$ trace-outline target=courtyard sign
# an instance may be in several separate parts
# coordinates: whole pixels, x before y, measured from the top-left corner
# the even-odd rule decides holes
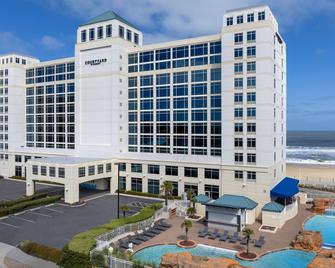
[[[85,61],[85,65],[90,65],[92,66],[97,65],[101,65],[99,64],[107,62],[107,60],[105,57],[104,59],[100,59]]]

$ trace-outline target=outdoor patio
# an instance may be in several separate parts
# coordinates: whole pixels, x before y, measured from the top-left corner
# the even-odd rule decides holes
[[[299,231],[303,230],[303,222],[309,217],[313,215],[313,213],[309,211],[310,205],[299,205],[299,212],[297,216],[290,220],[280,229],[274,234],[266,232],[261,232],[257,229],[262,225],[258,222],[248,227],[254,230],[252,240],[258,239],[261,235],[265,237],[266,244],[259,248],[255,247],[253,243],[250,243],[249,250],[262,254],[271,251],[289,247],[292,240],[294,240]],[[181,239],[183,239],[185,234],[183,229],[180,227],[184,219],[182,218],[167,219],[166,222],[172,224],[171,228],[165,231],[146,242],[144,242],[139,246],[134,245],[134,250],[136,251],[149,246],[157,244],[164,244],[175,243]],[[229,239],[225,242],[219,240],[218,238],[214,240],[207,238],[209,237],[202,238],[198,237],[198,232],[203,229],[205,225],[197,222],[193,222],[193,226],[189,231],[189,239],[196,241],[196,243],[240,251],[246,247],[246,246],[240,244],[240,240],[234,244],[229,242]],[[220,234],[222,234],[224,230],[220,230]],[[233,235],[232,230],[228,234]],[[242,236],[241,232],[238,236]]]

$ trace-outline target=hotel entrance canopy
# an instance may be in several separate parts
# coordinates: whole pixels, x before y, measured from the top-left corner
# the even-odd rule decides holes
[[[271,197],[285,198],[289,198],[294,196],[295,195],[299,192],[299,186],[298,188],[299,180],[287,177],[286,177],[278,183],[271,191],[270,193]]]

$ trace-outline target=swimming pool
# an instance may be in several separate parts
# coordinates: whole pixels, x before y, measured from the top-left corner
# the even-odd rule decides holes
[[[159,265],[161,258],[164,254],[169,253],[189,252],[193,255],[198,256],[205,256],[213,258],[220,258],[224,257],[232,259],[236,259],[235,256],[236,251],[207,246],[199,244],[197,247],[190,249],[184,249],[179,247],[175,245],[158,245],[145,248],[141,250],[134,254],[134,259],[144,262]],[[315,254],[310,252],[295,250],[287,249],[289,250],[283,250],[267,254],[262,257],[256,261],[239,261],[241,265],[257,268],[298,268],[296,267],[303,268],[307,266],[315,256]]]
[[[323,215],[316,215],[305,222],[304,227],[305,230],[312,231],[319,231],[321,232],[324,246],[331,247],[335,247],[335,217]]]

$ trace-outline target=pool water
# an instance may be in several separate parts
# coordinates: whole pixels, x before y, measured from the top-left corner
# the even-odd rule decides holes
[[[304,225],[304,229],[310,231],[320,231],[322,235],[323,243],[326,246],[334,246],[335,248],[335,217],[323,215],[316,215],[308,220]]]
[[[147,263],[155,264],[158,266],[160,263],[161,258],[164,254],[169,253],[189,252],[193,255],[198,256],[206,256],[212,258],[220,258],[224,257],[232,259],[236,259],[235,256],[236,251],[233,251],[225,249],[217,248],[199,244],[197,247],[190,249],[186,249],[180,248],[175,245],[160,245],[148,247],[139,251],[133,255],[134,259]],[[307,266],[315,256],[315,254],[310,252],[303,251],[297,250],[284,250],[271,253],[267,254],[262,257],[256,261],[243,261],[239,260],[240,264],[243,265],[256,268],[303,268]]]

